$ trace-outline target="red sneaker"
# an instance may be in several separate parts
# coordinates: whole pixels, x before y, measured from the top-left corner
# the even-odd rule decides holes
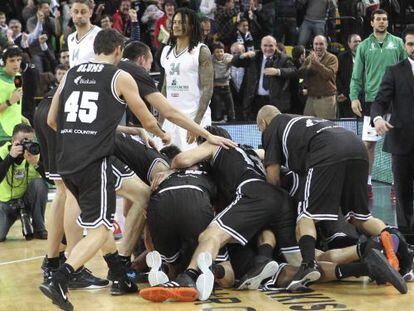
[[[393,268],[398,272],[399,270],[399,261],[394,251],[394,243],[391,234],[387,231],[382,231],[380,237],[381,243],[384,249],[385,254],[388,261]]]
[[[373,194],[372,185],[370,184],[367,185],[368,189],[368,195],[370,200],[372,200],[374,195]]]
[[[163,302],[167,300],[169,301],[186,302],[192,302],[197,300],[198,294],[197,290],[195,288],[187,287],[169,287],[171,288],[159,286],[157,287],[151,287],[143,289],[139,292],[139,295],[146,300],[154,302]]]

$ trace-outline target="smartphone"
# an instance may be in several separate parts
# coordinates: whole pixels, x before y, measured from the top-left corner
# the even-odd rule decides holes
[[[14,80],[14,84],[16,88],[21,88],[22,86],[22,77],[20,76],[15,76]]]

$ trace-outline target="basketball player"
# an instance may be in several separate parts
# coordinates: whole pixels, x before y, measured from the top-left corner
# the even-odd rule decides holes
[[[290,249],[296,245],[296,241],[294,232],[295,218],[294,210],[290,207],[290,198],[282,189],[272,186],[265,182],[264,171],[259,158],[254,156],[241,147],[232,148],[227,150],[205,142],[195,148],[181,153],[175,157],[172,163],[172,168],[183,168],[191,166],[202,161],[211,161],[211,173],[221,193],[228,205],[222,212],[217,215],[207,228],[199,237],[199,244],[186,271],[178,276],[173,282],[156,287],[141,290],[142,297],[156,301],[172,298],[179,299],[183,297],[188,300],[188,295],[193,299],[205,300],[209,298],[213,287],[214,277],[208,268],[217,255],[220,248],[230,242],[235,242],[244,245],[266,226],[273,231],[282,251]],[[209,127],[209,131],[225,137],[229,137],[228,133],[223,129],[215,127]]]
[[[298,209],[297,231],[303,263],[287,289],[295,289],[302,286],[306,282],[318,280],[321,276],[315,258],[316,231],[314,222],[323,220],[334,221],[338,220],[338,207],[340,206],[346,219],[370,236],[375,236],[381,234],[382,244],[387,246],[385,250],[388,259],[397,270],[398,262],[393,250],[393,244],[389,228],[379,219],[372,217],[368,209],[368,195],[366,185],[366,177],[368,173],[368,158],[366,150],[361,140],[353,133],[336,125],[329,121],[311,117],[281,114],[277,108],[267,105],[260,109],[257,118],[257,124],[262,134],[262,143],[265,150],[265,164],[268,182],[274,185],[280,185],[280,168],[282,164],[290,170],[307,176],[305,187],[300,194]]]
[[[111,289],[112,294],[120,294],[137,291],[137,286],[129,281],[124,268],[120,261],[111,230],[116,201],[114,180],[111,168],[111,156],[113,152],[115,130],[124,112],[126,102],[130,105],[131,111],[138,117],[146,129],[166,142],[170,141],[168,135],[160,129],[156,120],[146,108],[138,93],[137,85],[131,76],[115,67],[121,59],[124,39],[116,30],[106,29],[98,33],[94,45],[96,63],[81,64],[70,69],[53,98],[48,117],[48,125],[57,131],[57,157],[58,171],[63,178],[65,184],[77,199],[81,209],[81,214],[77,221],[80,226],[88,229],[88,234],[75,246],[66,262],[53,274],[50,283],[40,285],[41,291],[62,309],[70,310],[74,309],[67,297],[67,285],[72,273],[91,258],[101,249],[114,280]],[[79,75],[85,78],[91,84],[76,84]]]
[[[68,36],[67,41],[69,52],[69,62],[71,67],[93,60],[95,56],[93,49],[93,43],[97,34],[102,29],[90,23],[93,12],[93,3],[89,0],[73,0],[70,13],[76,29],[77,30]]]
[[[213,91],[213,78],[214,72],[211,58],[211,54],[207,46],[201,43],[201,33],[200,24],[195,12],[186,8],[181,8],[176,11],[172,21],[171,36],[169,40],[169,44],[162,50],[160,62],[165,71],[164,91],[168,100],[173,106],[187,115],[203,128],[211,123],[211,112],[209,106]],[[195,146],[195,133],[188,132],[183,129],[178,127],[167,120],[163,125],[163,129],[172,134],[172,143],[176,145],[183,151]]]

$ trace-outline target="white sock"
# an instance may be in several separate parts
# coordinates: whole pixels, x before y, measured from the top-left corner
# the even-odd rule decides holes
[[[370,174],[368,177],[368,185],[372,185],[372,177]]]

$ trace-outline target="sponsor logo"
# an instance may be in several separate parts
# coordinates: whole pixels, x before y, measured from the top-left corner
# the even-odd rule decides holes
[[[85,79],[81,77],[83,76],[78,76],[78,77],[74,79],[74,83],[77,85],[87,84],[88,85],[94,85],[96,84],[96,80],[94,79],[87,79],[89,78]]]

